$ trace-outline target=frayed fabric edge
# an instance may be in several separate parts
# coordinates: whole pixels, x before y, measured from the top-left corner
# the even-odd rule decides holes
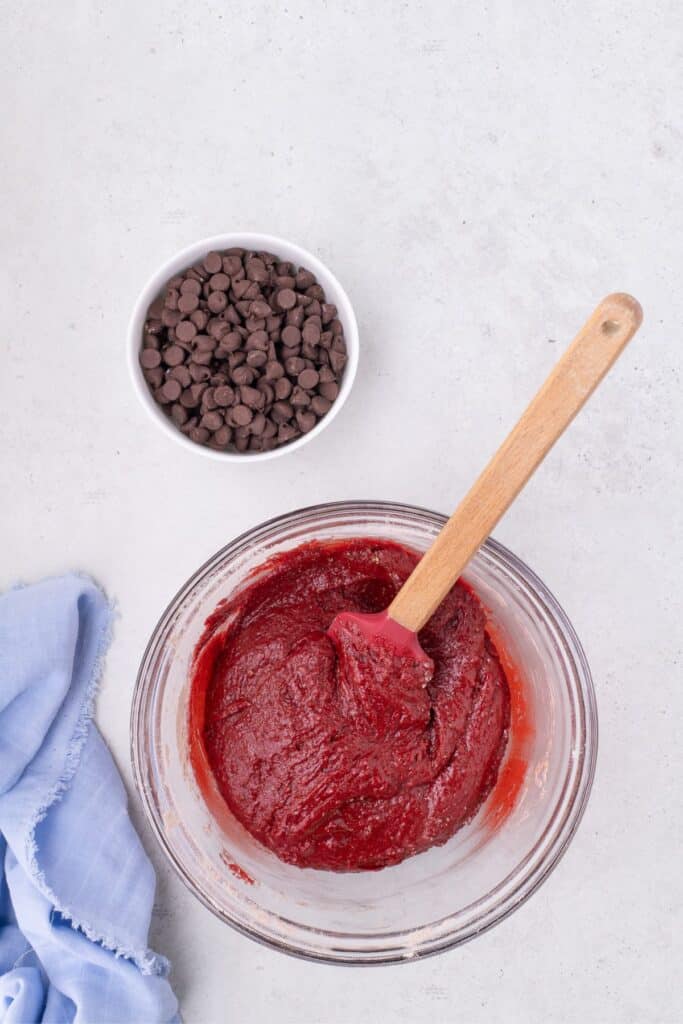
[[[75,729],[70,741],[63,770],[58,781],[48,793],[42,805],[29,821],[26,842],[26,854],[28,867],[34,882],[60,915],[89,939],[119,957],[132,961],[144,975],[167,977],[170,971],[170,965],[167,959],[146,947],[140,948],[126,947],[78,918],[69,907],[63,904],[49,886],[37,861],[38,848],[35,833],[38,826],[44,819],[50,809],[66,792],[79,766],[83,748],[93,717],[96,700],[104,668],[105,657],[112,639],[113,623],[118,616],[118,610],[115,602],[109,600],[101,589],[88,575],[81,573],[72,574],[88,584],[105,598],[106,616],[100,628],[100,633],[85,695],[81,702]],[[18,584],[14,589],[22,589],[24,584]]]

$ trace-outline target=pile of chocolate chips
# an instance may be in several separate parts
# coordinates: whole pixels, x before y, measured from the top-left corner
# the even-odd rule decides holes
[[[163,294],[149,306],[139,361],[152,395],[176,426],[194,442],[225,451],[262,452],[286,444],[312,429],[336,400],[347,356],[343,330],[335,305],[326,302],[325,293],[312,273],[270,253],[233,248],[222,252],[210,252],[202,261],[169,281]]]

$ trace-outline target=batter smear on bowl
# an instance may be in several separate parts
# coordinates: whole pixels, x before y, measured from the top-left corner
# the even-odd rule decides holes
[[[505,673],[487,630],[485,612],[469,586],[458,581],[418,637],[427,658],[418,658],[377,642],[368,645],[359,631],[344,627],[331,636],[327,632],[338,611],[379,612],[386,608],[419,559],[417,554],[393,542],[361,538],[335,542],[307,543],[262,565],[252,582],[216,608],[195,651],[190,708],[191,757],[200,783],[207,765],[226,804],[253,836],[285,861],[302,867],[346,871],[383,868],[446,841],[473,816],[495,783],[507,743],[510,721],[510,695]]]

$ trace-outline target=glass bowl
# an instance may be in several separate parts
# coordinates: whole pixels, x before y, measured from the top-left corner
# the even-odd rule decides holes
[[[597,747],[597,715],[590,671],[573,627],[545,586],[512,552],[489,539],[468,566],[465,576],[487,608],[491,631],[508,668],[512,692],[511,738],[496,786],[473,820],[444,844],[384,870],[342,874],[286,865],[252,838],[222,803],[220,814],[211,813],[196,783],[189,761],[187,735],[189,672],[193,650],[209,614],[269,557],[303,543],[361,536],[390,539],[423,552],[446,521],[440,514],[409,506],[371,501],[334,503],[296,511],[248,531],[217,553],[186,583],[161,617],[142,658],[133,701],[131,728],[132,757],[137,785],[154,833],[183,881],[211,911],[240,931],[284,952],[320,961],[353,964],[399,963],[432,954],[465,942],[502,920],[534,892],[560,859],[579,824],[591,790]]]

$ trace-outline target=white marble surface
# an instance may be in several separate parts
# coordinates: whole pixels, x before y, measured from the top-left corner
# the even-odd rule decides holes
[[[187,1024],[450,1022],[673,1022],[683,1018],[679,972],[681,945],[681,397],[683,204],[681,8],[679,2],[449,3],[217,2],[78,2],[3,6],[2,276],[5,294],[0,378],[2,585],[75,567],[92,572],[119,603],[120,617],[99,703],[98,720],[129,786],[128,714],[138,659],[157,616],[177,587],[206,557],[245,527],[296,506],[356,496],[391,498],[450,510],[594,303],[607,290],[630,290],[641,299],[647,317],[642,333],[498,529],[498,536],[540,572],[572,617],[593,666],[601,718],[601,748],[593,796],[582,827],[563,862],[538,894],[501,926],[461,949],[419,964],[360,972],[296,962],[236,935],[203,910],[162,862],[132,793],[132,807],[160,876],[153,942],[174,961],[174,980]],[[241,227],[282,234],[321,254],[347,286],[358,313],[363,351],[357,388],[333,427],[300,453],[260,467],[223,467],[179,449],[148,423],[130,388],[124,358],[124,328],[138,288],[159,262],[196,237]]]

